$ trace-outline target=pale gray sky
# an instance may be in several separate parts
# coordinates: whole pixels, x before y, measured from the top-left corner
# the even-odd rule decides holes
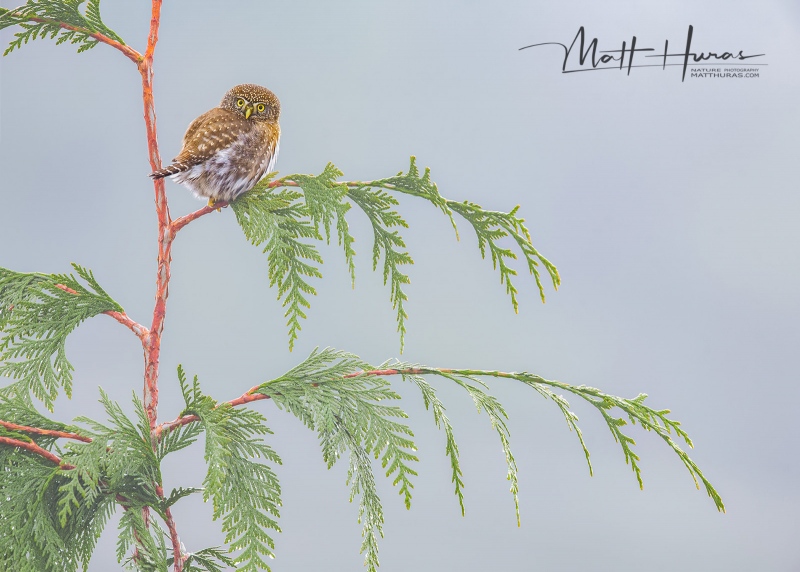
[[[166,0],[156,58],[155,92],[162,157],[174,157],[187,124],[237,83],[259,83],[282,99],[280,172],[317,173],[331,160],[351,179],[384,177],[406,169],[409,154],[430,168],[442,195],[505,210],[521,203],[536,246],[560,268],[564,286],[541,305],[531,278],[520,276],[521,311],[515,316],[488,261],[481,261],[466,223],[457,244],[447,220],[425,203],[403,199],[402,211],[412,226],[404,235],[413,257],[405,360],[436,366],[523,370],[629,397],[646,391],[653,406],[670,408],[696,442],[692,456],[723,495],[729,514],[720,514],[658,437],[634,430],[646,482],[643,493],[597,414],[575,401],[596,469],[590,479],[578,444],[551,403],[509,382],[492,386],[509,409],[512,443],[520,468],[522,527],[517,529],[502,456],[485,415],[477,416],[467,397],[440,383],[465,463],[467,517],[462,519],[450,483],[443,438],[411,388],[400,386],[422,457],[411,512],[386,482],[380,483],[387,521],[380,570],[636,571],[788,571],[800,568],[797,543],[800,465],[796,459],[800,302],[800,199],[797,189],[800,11],[793,1],[550,2],[287,2]],[[71,47],[40,40],[0,61],[0,265],[20,271],[65,272],[72,260],[93,269],[100,283],[140,322],[150,320],[155,279],[155,220],[142,117],[139,76],[130,61],[104,45],[78,56]],[[161,418],[172,419],[182,408],[174,370],[179,362],[214,396],[225,400],[292,367],[316,346],[335,346],[377,363],[399,354],[387,291],[370,269],[371,235],[363,217],[352,217],[358,259],[356,291],[352,291],[338,250],[325,250],[324,275],[295,351],[289,354],[280,306],[268,286],[265,257],[245,241],[228,209],[192,224],[176,241],[162,364]],[[255,405],[268,417],[284,466],[278,469],[285,495],[274,571],[361,570],[357,506],[348,504],[343,466],[327,472],[314,435],[268,402]],[[538,42],[570,42],[581,25],[609,51],[636,34],[639,47],[682,49],[690,23],[697,51],[765,53],[759,79],[680,79],[680,68],[560,74],[560,48],[517,49]],[[125,404],[141,383],[141,350],[135,338],[113,321],[99,316],[79,328],[68,341],[69,356],[76,368],[74,398],[57,401],[57,417],[100,416],[97,385]],[[190,551],[220,542],[219,526],[201,502],[183,501],[174,508],[181,537]],[[149,2],[103,2],[104,21],[138,50],[146,43]],[[200,485],[204,468],[200,447],[168,464],[166,487]],[[113,526],[102,539],[90,571],[115,570]],[[167,182],[173,217],[201,206],[183,187]]]

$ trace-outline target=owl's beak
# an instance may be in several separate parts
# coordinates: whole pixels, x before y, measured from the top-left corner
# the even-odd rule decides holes
[[[250,119],[249,118],[253,112],[254,108],[252,105],[247,105],[247,106],[245,109],[245,115],[246,119]]]

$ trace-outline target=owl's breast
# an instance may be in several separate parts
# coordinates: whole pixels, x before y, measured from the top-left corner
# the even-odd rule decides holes
[[[175,181],[187,186],[199,196],[228,201],[232,200],[255,185],[265,174],[273,169],[277,155],[280,129],[276,122],[246,120],[239,114],[222,109],[215,109],[198,118],[190,127],[185,137],[183,150],[176,159],[193,166],[187,170],[174,177]]]

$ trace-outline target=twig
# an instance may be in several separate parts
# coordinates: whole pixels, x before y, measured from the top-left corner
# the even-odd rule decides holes
[[[107,315],[129,328],[145,345],[149,331],[150,330],[133,320],[123,312],[111,311],[106,311],[102,313]],[[79,295],[79,293],[63,284],[55,284],[55,287],[74,295]]]
[[[72,439],[88,443],[92,442],[92,439],[75,433],[53,430],[44,429],[36,427],[31,427],[0,420],[0,426],[13,431],[18,431],[52,437],[57,438],[63,438]]]
[[[23,441],[7,437],[0,436],[0,444],[4,444],[29,451],[42,457],[54,463],[64,470],[71,470],[75,468],[73,465],[63,464],[60,458],[51,452],[44,449],[34,442]]]
[[[201,420],[198,416],[193,414],[183,416],[179,417],[172,421],[163,423],[157,426],[153,431],[154,437],[159,440],[164,430],[168,431],[180,426]],[[269,396],[255,392],[262,386],[258,385],[251,388],[241,396],[224,403],[232,407],[245,404],[251,402],[270,398]]]
[[[222,201],[218,201],[213,207],[205,206],[187,215],[178,218],[173,221],[170,226],[170,230],[173,237],[185,226],[196,219],[201,217],[214,211],[228,206],[229,203]]]
[[[129,328],[144,343],[146,340],[149,333],[148,329],[130,318],[124,313],[113,311],[106,311],[105,314],[115,319],[115,320]]]
[[[138,66],[144,58],[138,51],[127,45],[113,39],[100,33],[94,32],[87,29],[75,26],[47,18],[31,17],[27,19],[39,23],[57,24],[64,29],[81,33],[89,36],[120,51]]]
[[[407,368],[405,369],[389,369],[365,371],[344,375],[341,379],[346,379],[364,375],[380,376],[399,375],[419,375],[429,373],[449,373],[455,371],[450,369],[438,368]],[[234,407],[261,400],[270,399],[270,396],[257,392],[263,385],[259,385],[253,387],[239,397],[220,404]],[[171,430],[177,427],[201,420],[197,415],[191,414],[179,417],[172,421],[163,423],[157,426],[153,432],[157,440],[160,439],[161,435],[164,430]],[[312,386],[317,386],[317,384],[312,384]]]
[[[171,509],[168,505],[165,509],[166,523],[168,528],[173,549],[175,570],[179,570],[183,568],[184,559],[181,548],[181,543],[171,511]],[[156,486],[156,493],[161,499],[165,499],[163,487],[160,484]]]
[[[173,238],[181,229],[193,221],[214,211],[229,206],[230,203],[225,201],[218,201],[213,206],[205,206],[193,212],[173,220],[170,226],[170,233]],[[298,186],[296,182],[284,179],[279,179],[269,183],[267,186],[270,188],[274,188],[282,186]]]

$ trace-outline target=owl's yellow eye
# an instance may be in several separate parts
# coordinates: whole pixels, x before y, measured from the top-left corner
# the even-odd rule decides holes
[[[236,104],[237,107],[241,107],[244,106],[245,102],[242,98],[238,98],[240,99],[237,99]]]
[[[266,107],[264,103],[259,103],[257,106],[257,110],[259,113],[263,113],[265,111]]]

